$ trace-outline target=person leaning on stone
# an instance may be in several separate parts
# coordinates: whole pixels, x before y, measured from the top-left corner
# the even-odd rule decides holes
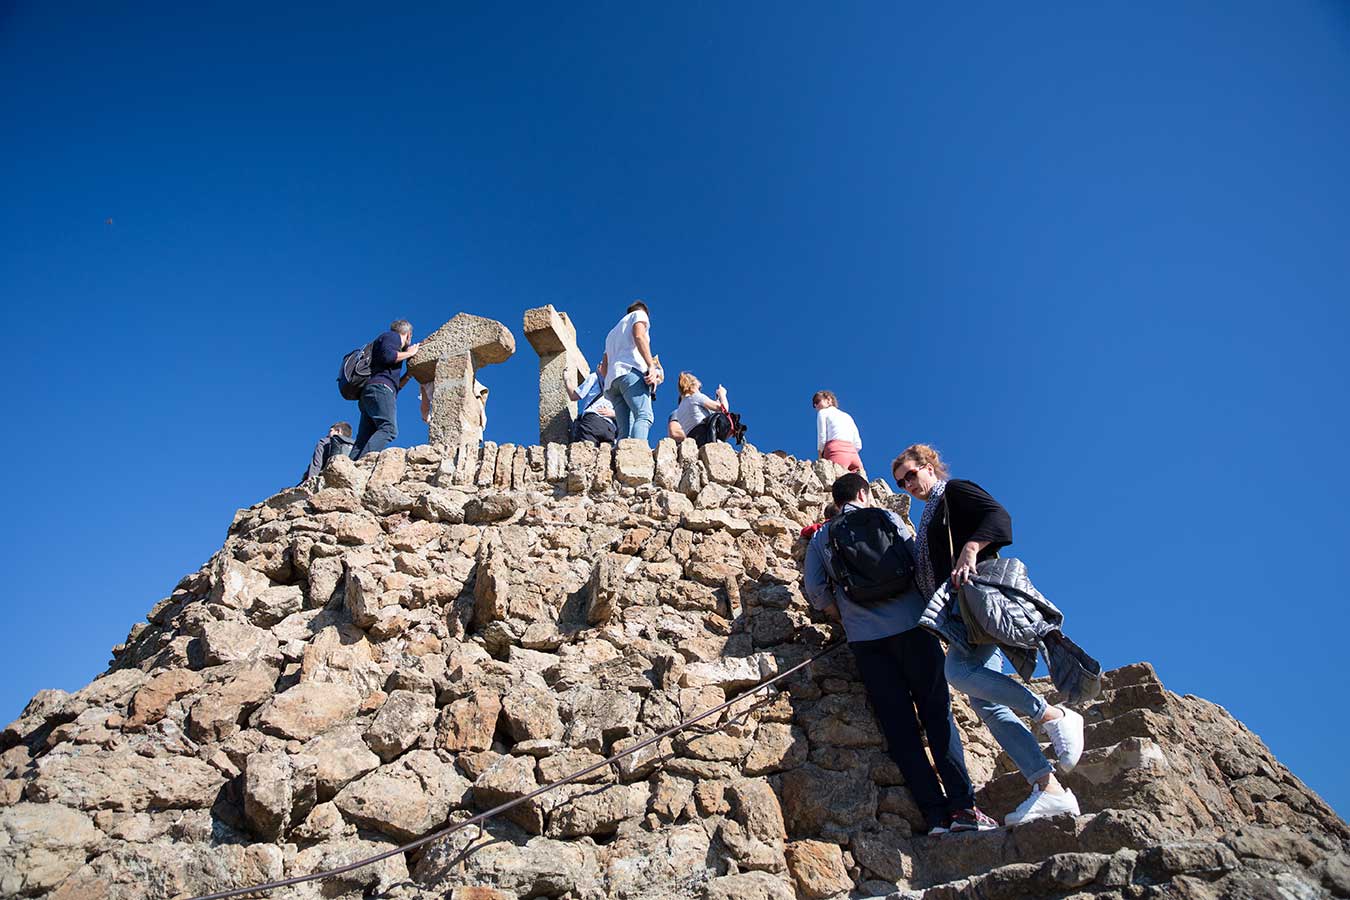
[[[353,443],[351,439],[352,429],[350,423],[344,421],[332,424],[326,435],[317,442],[314,448],[311,460],[299,483],[303,484],[318,477],[329,460],[338,455],[349,455]]]
[[[416,354],[421,345],[411,342],[412,326],[408,321],[400,319],[392,322],[388,331],[377,337],[373,344],[371,355],[371,374],[363,388],[359,401],[360,419],[352,457],[358,459],[367,454],[378,452],[390,444],[397,435],[397,394],[411,376],[403,370],[405,361]]]
[[[873,507],[867,481],[858,473],[848,473],[835,480],[831,493],[840,513],[820,527],[811,538],[805,559],[805,586],[810,605],[841,621],[864,686],[887,742],[889,754],[897,765],[932,834],[993,829],[998,825],[975,806],[973,785],[967,772],[964,751],[952,714],[941,645],[937,637],[917,625],[926,601],[912,585],[890,599],[866,606],[852,601],[840,584],[840,561],[834,558],[830,535],[850,514]],[[904,552],[913,553],[913,533],[899,516],[884,510],[903,541]],[[929,762],[920,728],[931,749],[933,764]]]
[[[569,398],[577,403],[578,417],[573,423],[570,438],[572,442],[585,442],[597,445],[601,443],[614,443],[616,439],[615,409],[611,401],[603,396],[602,387],[604,375],[604,363],[602,359],[600,368],[588,375],[576,389],[568,387]]]
[[[617,439],[634,438],[649,444],[648,435],[654,420],[652,391],[663,381],[663,373],[650,347],[650,320],[647,305],[639,300],[629,306],[627,312],[607,335],[601,368],[605,373],[605,395],[612,402],[616,416]]]
[[[950,684],[966,694],[974,710],[1032,787],[1032,794],[1004,820],[1011,826],[1066,812],[1079,815],[1077,799],[1056,780],[1054,765],[1044,756],[1039,742],[1018,716],[1019,712],[1038,725],[1051,741],[1063,771],[1075,766],[1083,750],[1083,717],[1066,706],[1053,706],[1002,671],[1003,655],[993,643],[969,647],[953,640],[946,651],[945,674]],[[917,443],[904,450],[891,464],[897,486],[925,504],[918,532],[916,580],[924,597],[929,599],[947,578],[957,588],[976,575],[978,562],[998,556],[997,550],[1012,543],[1012,523],[1008,512],[975,482],[948,478],[948,470],[934,447]]]

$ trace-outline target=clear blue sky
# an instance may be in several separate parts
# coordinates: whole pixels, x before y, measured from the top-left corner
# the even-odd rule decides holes
[[[501,319],[516,329],[520,353],[482,376],[492,388],[490,439],[534,441],[536,359],[518,330],[522,310],[550,301],[574,316],[589,354],[631,298],[652,304],[654,344],[668,365],[727,385],[758,447],[813,453],[812,391],[832,387],[859,421],[874,474],[906,443],[930,440],[1013,512],[1017,553],[1067,614],[1070,634],[1110,666],[1151,659],[1170,688],[1211,698],[1244,720],[1337,809],[1350,812],[1350,777],[1344,764],[1347,612],[1343,577],[1350,204],[1350,9],[1343,3],[962,4],[953,12],[908,3],[445,4],[436,12],[370,3],[123,6],[0,4],[0,287],[9,364],[4,492],[0,720],[8,721],[40,687],[77,688],[103,669],[109,647],[220,544],[234,512],[293,482],[327,423],[356,415],[332,381],[339,358],[398,315],[424,333],[461,310]],[[426,441],[412,392],[401,400],[402,445]]]

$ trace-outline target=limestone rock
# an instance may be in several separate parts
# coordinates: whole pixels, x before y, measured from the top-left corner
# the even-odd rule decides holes
[[[838,845],[814,840],[803,840],[788,845],[786,854],[788,866],[796,885],[799,896],[813,900],[820,900],[852,890],[853,885],[843,861],[842,851]]]
[[[264,840],[277,840],[294,825],[304,821],[317,800],[316,784],[317,760],[309,756],[293,756],[276,751],[251,753],[245,765],[244,798],[244,812],[251,829]]]
[[[706,896],[707,900],[797,900],[793,890],[787,883],[769,873],[760,871],[753,871],[742,874],[724,876],[713,879],[708,885]]]
[[[699,457],[712,481],[728,485],[737,483],[739,475],[739,458],[734,448],[729,444],[721,442],[709,442],[699,449]]]
[[[569,799],[560,802],[550,814],[546,833],[553,837],[576,837],[584,835],[605,835],[614,833],[624,820],[639,817],[646,811],[650,791],[645,782],[627,785],[613,784],[602,787],[575,785],[560,789],[571,795]]]
[[[78,755],[50,754],[37,762],[37,776],[28,786],[24,797],[38,803],[58,803],[64,806],[88,811],[103,809],[138,811],[153,807],[161,809],[209,808],[224,779],[214,767],[192,757],[160,757],[152,759],[124,750],[103,754],[87,753]]]
[[[346,817],[362,827],[383,833],[399,840],[410,840],[428,833],[441,825],[451,810],[461,802],[471,783],[456,772],[453,764],[443,760],[433,751],[413,750],[395,762],[382,767],[350,783],[339,792],[333,801]]]
[[[205,624],[201,636],[203,657],[208,667],[231,662],[274,662],[280,658],[279,641],[267,630],[244,622],[222,621],[213,621]]]
[[[205,688],[190,709],[187,721],[189,737],[198,742],[221,741],[238,732],[244,719],[273,694],[277,672],[261,664],[237,664],[226,667],[220,681]]]
[[[60,805],[24,802],[0,808],[0,895],[8,897],[37,896],[56,887],[85,863],[87,854],[100,843],[102,836],[87,814]]]
[[[365,743],[385,762],[389,762],[414,745],[432,725],[436,719],[436,710],[431,696],[404,690],[394,690],[387,698],[364,735]]]
[[[362,697],[355,689],[346,685],[305,681],[277,695],[259,710],[257,716],[262,731],[297,740],[306,740],[356,715]]]
[[[559,704],[555,694],[551,690],[526,683],[519,686],[502,700],[501,713],[506,727],[512,738],[519,742],[534,740],[555,740],[562,737],[564,729],[559,712]]]
[[[720,530],[724,530],[734,535],[742,534],[750,530],[750,523],[722,509],[699,509],[686,513],[682,517],[682,526],[693,532],[708,532]]]
[[[614,450],[614,475],[620,483],[631,486],[648,483],[652,480],[655,470],[655,463],[652,452],[645,441],[634,439],[625,439],[619,441]]]
[[[441,713],[437,731],[436,746],[451,752],[480,751],[491,747],[502,705],[495,695],[483,692],[476,692],[471,696],[458,699],[448,704]],[[534,710],[527,710],[527,715],[532,714]],[[530,732],[526,728],[522,733]]]
[[[163,718],[168,704],[184,695],[199,690],[204,682],[198,673],[185,669],[170,669],[153,677],[142,686],[133,697],[129,716],[124,727],[128,730],[139,730]]]
[[[349,783],[378,768],[382,760],[365,744],[362,725],[340,725],[305,743],[302,752],[315,760],[315,778],[318,800],[329,800]]]

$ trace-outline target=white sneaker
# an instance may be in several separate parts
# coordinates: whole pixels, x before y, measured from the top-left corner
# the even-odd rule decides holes
[[[1081,715],[1065,706],[1060,706],[1062,717],[1041,723],[1042,729],[1049,739],[1062,771],[1069,772],[1078,764],[1084,749],[1084,723]]]
[[[1043,791],[1038,786],[1025,801],[1006,817],[1005,822],[1007,826],[1016,826],[1038,819],[1048,817],[1068,812],[1076,816],[1081,814],[1077,799],[1070,790],[1066,789],[1061,793],[1051,793]]]

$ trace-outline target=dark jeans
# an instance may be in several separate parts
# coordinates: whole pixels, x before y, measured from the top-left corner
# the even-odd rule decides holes
[[[371,383],[364,387],[359,401],[360,419],[356,440],[351,455],[355,460],[366,454],[379,452],[391,443],[397,436],[397,394],[385,383]]]
[[[974,806],[974,792],[966,768],[963,748],[951,713],[950,698],[944,672],[944,656],[939,640],[925,629],[917,627],[890,637],[850,644],[870,700],[888,744],[888,752],[902,772],[906,784],[930,827],[941,823],[949,813]],[[921,724],[927,738],[937,773],[925,753],[919,730]]]

